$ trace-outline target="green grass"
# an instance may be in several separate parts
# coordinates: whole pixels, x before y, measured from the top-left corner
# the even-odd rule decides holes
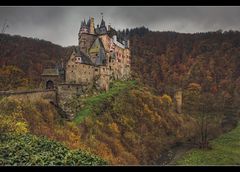
[[[103,92],[97,95],[98,96],[93,96],[86,98],[82,100],[84,104],[84,109],[83,107],[79,113],[78,113],[74,119],[74,122],[78,124],[82,122],[85,117],[95,113],[100,110],[101,110],[101,104],[106,101],[108,101],[122,91],[128,89],[130,89],[137,84],[135,80],[130,80],[132,81],[114,81],[110,86],[110,88],[108,92]]]
[[[194,149],[186,153],[181,159],[177,161],[177,165],[240,165],[240,122],[237,127],[230,132],[225,134],[224,134],[218,138],[212,141],[211,140],[211,145],[212,149],[210,150],[204,150]]]

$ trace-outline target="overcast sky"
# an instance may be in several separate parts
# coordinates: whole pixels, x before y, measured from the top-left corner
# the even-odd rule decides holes
[[[80,6],[68,7],[61,6],[57,7],[0,7],[0,19],[1,29],[5,19],[10,27],[6,29],[6,33],[11,34],[44,39],[63,46],[75,45],[78,44],[78,33],[81,21],[85,18],[87,21],[90,15],[95,18],[95,26],[100,23],[101,17],[101,12],[103,12],[104,19],[107,24],[111,23],[112,27],[117,30],[120,29],[138,27],[143,26],[147,27],[151,30],[158,31],[172,31],[188,33],[212,31],[221,29],[224,30],[240,30],[240,7],[190,7],[192,6],[184,7],[168,7],[164,6],[160,7],[120,7],[103,6],[89,7],[85,6],[81,7]]]

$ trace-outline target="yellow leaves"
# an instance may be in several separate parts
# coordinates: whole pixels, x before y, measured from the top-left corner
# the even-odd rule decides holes
[[[101,127],[103,127],[104,124],[102,124],[104,123],[98,120],[96,120],[96,124],[100,126]]]
[[[6,115],[4,116],[0,116],[0,132],[3,133],[9,133],[13,132],[19,134],[24,134],[28,132],[28,126],[26,122],[20,121],[16,121],[16,119],[11,116]]]
[[[21,104],[22,103],[18,100],[7,98],[3,98],[0,102],[0,108],[1,106],[0,113],[0,130],[2,133],[15,132],[15,133],[20,134],[27,133],[28,131],[28,125],[25,121],[23,117],[23,112]]]
[[[28,132],[28,124],[25,122],[17,122],[15,126],[16,127],[15,132],[18,134],[24,134]]]
[[[172,100],[171,97],[166,94],[164,94],[161,98],[162,102],[167,104],[170,105],[172,104]]]
[[[108,126],[110,130],[117,134],[121,133],[120,132],[118,127],[116,123],[114,122],[113,122],[108,125]]]

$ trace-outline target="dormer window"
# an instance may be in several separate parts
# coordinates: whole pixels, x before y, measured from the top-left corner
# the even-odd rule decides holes
[[[82,61],[81,57],[76,57],[75,61],[76,60],[75,62],[77,63],[81,63]]]

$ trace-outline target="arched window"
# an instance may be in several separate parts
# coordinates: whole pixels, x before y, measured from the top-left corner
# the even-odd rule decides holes
[[[54,85],[53,81],[49,80],[46,82],[46,89],[54,89]]]

